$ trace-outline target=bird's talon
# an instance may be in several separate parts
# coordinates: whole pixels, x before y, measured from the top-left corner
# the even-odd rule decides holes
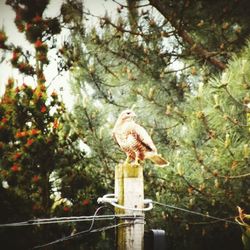
[[[133,167],[139,167],[140,165],[138,160],[135,160],[132,164]]]

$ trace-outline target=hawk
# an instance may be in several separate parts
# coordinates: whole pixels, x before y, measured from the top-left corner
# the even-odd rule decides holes
[[[131,110],[124,110],[119,116],[117,120],[113,129],[112,134],[115,140],[118,144],[120,146],[121,150],[125,152],[127,156],[126,163],[129,163],[130,159],[134,160],[134,164],[137,165],[139,164],[139,160],[143,161],[145,159],[149,159],[158,165],[165,165],[168,163],[161,155],[157,154],[157,150],[151,138],[145,129],[134,121],[136,114]]]

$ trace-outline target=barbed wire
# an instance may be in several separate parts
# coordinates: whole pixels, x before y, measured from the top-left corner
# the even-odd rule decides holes
[[[92,221],[94,216],[95,217],[95,221],[111,220],[118,219],[125,219],[129,220],[130,219],[140,218],[143,216],[137,215],[117,214],[110,214],[108,215],[100,215],[92,216],[94,215],[88,216],[81,216],[61,217],[52,218],[38,219],[34,219],[26,221],[10,223],[0,224],[0,228],[3,227],[13,227],[32,226],[48,224],[70,223],[77,222],[85,222]]]
[[[80,217],[75,216],[73,217],[64,217],[60,218],[42,219],[38,219],[30,220],[22,222],[11,223],[5,224],[0,224],[0,227],[8,227],[29,226],[47,224],[64,223],[77,222],[92,221],[93,217],[93,216],[78,216]],[[100,216],[95,216],[96,217],[95,220],[112,220],[114,219],[114,215],[106,215],[102,216],[102,215]]]
[[[58,218],[40,219],[34,219],[26,221],[21,222],[9,223],[4,224],[0,224],[0,227],[14,227],[31,226],[47,224],[53,224],[66,223],[79,222],[92,221],[94,216],[74,216],[72,217],[64,217]],[[105,215],[95,216],[95,220],[112,220],[116,217],[113,214],[111,215]]]

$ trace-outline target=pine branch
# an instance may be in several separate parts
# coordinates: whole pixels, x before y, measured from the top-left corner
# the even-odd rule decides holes
[[[185,181],[188,186],[200,194],[204,196],[211,196],[211,194],[205,193],[200,190],[194,186],[182,175],[180,176],[179,174],[179,178],[180,177]]]
[[[227,179],[236,179],[248,177],[250,176],[250,173],[248,173],[244,174],[235,176],[217,176],[219,177]]]
[[[193,144],[192,144],[195,155],[195,157],[198,163],[203,167],[204,167],[205,170],[213,176],[217,175],[216,176],[216,177],[218,176],[217,172],[216,174],[210,170],[210,168],[204,164],[204,160],[203,159],[199,154],[196,146],[194,141],[193,140]]]
[[[116,78],[116,79],[120,79],[119,78],[110,68],[112,68],[104,64],[97,54],[95,54],[95,58],[96,58],[98,62],[105,70],[106,71]]]
[[[218,58],[214,57],[214,53],[209,51],[208,50],[204,48],[202,44],[196,42],[192,37],[186,30],[182,28],[178,21],[173,18],[173,17],[175,13],[169,13],[168,6],[165,4],[160,0],[149,0],[150,4],[156,8],[169,22],[176,30],[177,34],[182,38],[184,42],[190,46],[190,50],[194,52],[197,56],[201,57],[204,60],[209,62],[213,65],[220,70],[224,70],[227,66],[221,61]]]

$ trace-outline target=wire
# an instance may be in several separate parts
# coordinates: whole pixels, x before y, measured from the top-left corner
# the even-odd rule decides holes
[[[0,223],[0,228],[3,227],[16,227],[29,226],[33,226],[47,224],[69,223],[75,222],[79,222],[92,221],[94,216],[96,221],[110,220],[119,219],[125,219],[129,220],[130,219],[140,218],[143,216],[141,215],[136,215],[118,214],[113,214],[109,215],[105,215],[87,216],[76,216],[66,217],[52,218],[38,219],[34,219],[26,221],[20,222],[1,224]]]
[[[163,206],[168,208],[182,211],[188,213],[201,216],[204,217],[216,220],[238,225],[236,222],[232,221],[226,219],[213,216],[190,210],[183,208],[177,207],[172,205],[168,205],[166,204],[154,201],[151,201],[155,204]]]
[[[94,229],[88,232],[84,231],[79,232],[75,234],[68,236],[52,242],[42,245],[34,247],[33,249],[39,248],[54,244],[68,240],[70,240],[74,238],[77,238],[87,233],[93,233],[100,232],[115,228],[122,226],[127,226],[135,224],[137,224],[138,223],[128,222],[122,222],[124,223],[115,224],[113,225],[100,228]]]
[[[69,223],[75,222],[79,222],[92,221],[91,226],[94,220],[95,221],[110,220],[119,219],[130,220],[140,219],[144,220],[144,215],[130,214],[117,214],[101,215],[97,215],[98,211],[102,208],[107,206],[104,206],[97,209],[94,215],[90,216],[77,216],[53,218],[35,219],[30,220],[21,222],[9,223],[4,224],[0,224],[0,228],[7,227],[14,227],[31,226],[47,224]],[[162,203],[150,200],[151,201],[147,203],[152,203],[163,206],[168,208],[182,211],[188,213],[208,218],[213,219],[216,221],[221,221],[229,223],[238,225],[235,221],[231,221],[226,219],[213,216],[190,210],[183,208],[178,207],[173,205],[169,205]],[[109,204],[113,205],[110,201]]]
[[[82,231],[66,237],[64,237],[60,239],[50,242],[49,243],[37,246],[36,245],[33,249],[41,248],[44,247],[55,244],[68,240],[70,240],[74,238],[77,238],[87,233],[93,233],[100,232],[115,228],[122,226],[128,226],[136,224],[140,224],[142,222],[121,222],[123,223],[116,224],[109,226],[99,228],[95,229],[89,231],[89,230]]]
[[[92,217],[92,221],[90,227],[86,230],[64,237],[48,243],[41,245],[35,246],[33,249],[41,248],[44,247],[62,242],[68,240],[75,238],[77,238],[84,234],[89,233],[91,233],[103,231],[114,228],[124,225],[126,226],[129,225],[143,223],[144,225],[144,216],[140,215],[135,215],[131,216],[125,215],[120,215],[118,216],[114,214],[112,215],[108,215],[108,217],[112,216],[112,219],[116,219],[117,218],[129,220],[129,219],[133,219],[133,221],[131,222],[124,222],[110,226],[103,227],[101,228],[93,229],[94,223],[96,220],[98,212],[102,209],[105,208],[111,209],[111,208],[104,205],[105,206],[102,206],[97,209]],[[50,219],[41,219],[45,221]]]
[[[98,208],[97,208],[93,216],[92,221],[89,228],[88,229],[78,233],[56,240],[42,245],[36,246],[32,249],[34,249],[43,247],[54,244],[61,242],[65,240],[72,239],[70,238],[75,237],[81,234],[90,232],[92,229],[94,225],[95,221],[96,218],[95,218],[100,210],[104,208],[107,208],[107,206],[102,206]]]
[[[26,226],[30,226],[46,224],[65,223],[75,222],[92,221],[94,216],[82,216],[76,217],[78,216],[74,216],[72,217],[65,217],[55,218],[41,219],[27,220],[29,221],[11,223],[5,224],[0,224],[0,227],[11,227]],[[114,219],[114,215],[103,215],[99,216],[95,216],[95,220],[112,220]]]

